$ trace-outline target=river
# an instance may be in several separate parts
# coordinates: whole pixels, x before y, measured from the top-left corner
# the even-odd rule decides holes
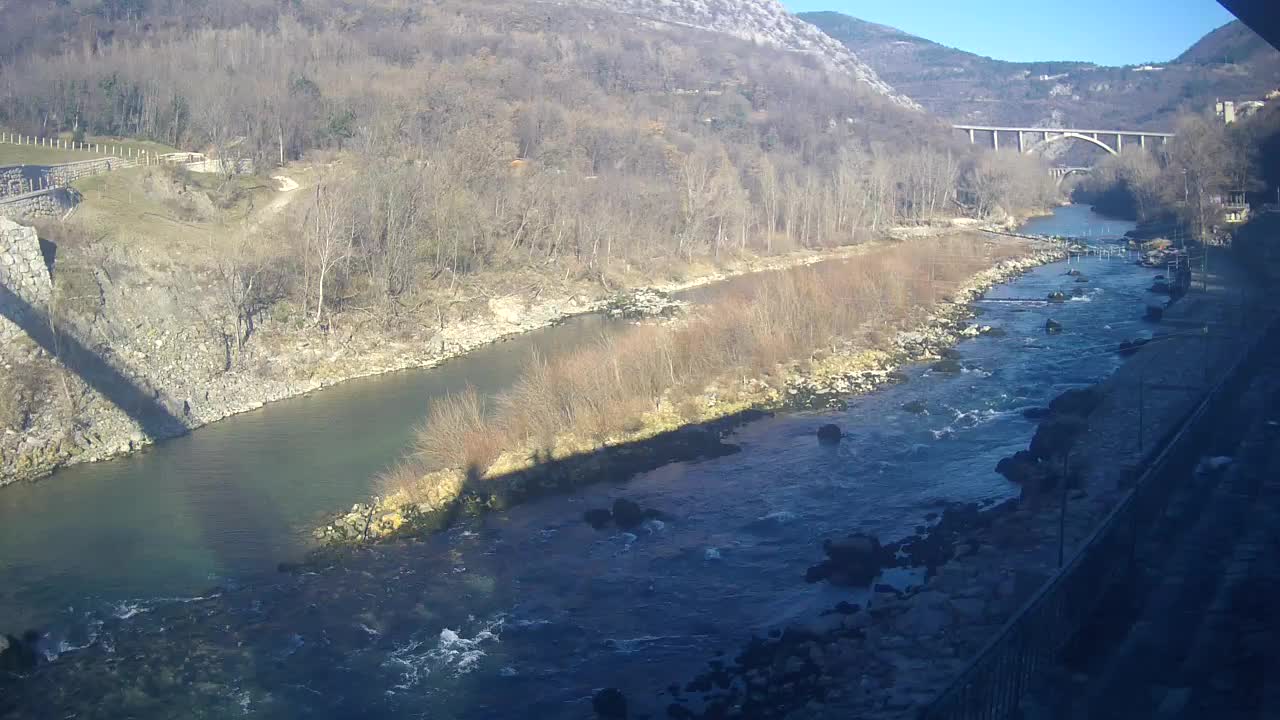
[[[850,592],[802,582],[805,567],[821,558],[820,538],[855,530],[901,538],[951,501],[996,502],[1015,495],[1017,488],[992,471],[998,459],[1024,447],[1035,427],[1021,415],[1065,389],[1099,380],[1119,366],[1118,341],[1145,334],[1139,319],[1153,272],[1121,259],[1076,260],[1089,279],[1084,296],[1057,306],[1041,302],[1048,292],[1076,288],[1063,262],[1041,267],[987,295],[1015,302],[982,302],[981,322],[1006,331],[964,342],[958,349],[964,372],[950,376],[910,367],[908,381],[852,400],[842,412],[786,413],[746,425],[731,438],[742,451],[719,459],[669,465],[624,483],[601,483],[573,496],[551,498],[468,523],[426,540],[368,550],[316,576],[278,575],[274,567],[306,550],[305,532],[323,515],[367,496],[371,477],[399,456],[433,397],[472,384],[486,394],[501,390],[532,351],[550,354],[575,347],[612,321],[590,315],[475,352],[438,368],[355,381],[224,421],[128,458],[64,470],[47,480],[0,490],[0,615],[7,628],[47,627],[49,653],[94,642],[75,656],[148,646],[145,675],[197,640],[229,653],[209,627],[237,627],[234,658],[223,657],[211,690],[173,689],[172,701],[215,710],[221,702],[264,718],[294,708],[313,717],[422,713],[443,717],[582,717],[592,688],[611,684],[649,695],[749,637],[850,597]],[[1115,239],[1133,224],[1099,217],[1085,207],[1071,206],[1025,225],[1026,232]],[[633,534],[591,530],[581,512],[624,496],[668,514]],[[814,428],[832,421],[849,436],[834,449],[817,445]],[[1048,316],[1065,325],[1061,335],[1043,334]],[[902,408],[922,401],[923,415]]]

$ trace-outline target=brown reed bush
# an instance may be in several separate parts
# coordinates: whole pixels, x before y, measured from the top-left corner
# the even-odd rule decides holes
[[[417,433],[415,456],[425,464],[453,468],[464,468],[471,472],[482,473],[504,448],[505,440],[492,432],[490,420],[485,411],[484,401],[473,386],[468,385],[462,393],[452,394],[432,404],[425,426]]]
[[[761,376],[777,387],[782,380],[781,365],[805,360],[844,341],[886,343],[893,329],[907,326],[973,274],[1019,252],[1015,244],[992,245],[976,237],[956,237],[891,246],[847,261],[776,273],[760,281],[753,293],[735,293],[698,309],[685,323],[675,326],[641,326],[606,332],[599,340],[555,360],[533,357],[511,389],[497,398],[489,415],[473,388],[436,403],[418,437],[418,461],[430,465],[485,470],[501,451],[522,448],[541,454],[553,449],[558,438],[570,435],[600,443],[639,430],[645,413],[660,409],[665,398],[686,421],[698,416],[697,398],[713,383],[732,390],[724,396],[738,397],[742,379]],[[389,481],[405,481],[414,471],[397,469]]]

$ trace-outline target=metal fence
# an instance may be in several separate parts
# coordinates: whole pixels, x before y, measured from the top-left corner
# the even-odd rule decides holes
[[[998,720],[1012,715],[1036,673],[1056,663],[1066,644],[1080,631],[1099,606],[1108,588],[1132,571],[1135,549],[1141,533],[1162,515],[1180,469],[1195,464],[1199,450],[1193,437],[1211,431],[1214,419],[1241,384],[1248,381],[1247,367],[1260,358],[1263,341],[1277,329],[1274,320],[1234,362],[1228,372],[1144,459],[1138,470],[1139,476],[1132,489],[1093,532],[1072,560],[1049,580],[964,669],[944,692],[920,713],[921,720]]]

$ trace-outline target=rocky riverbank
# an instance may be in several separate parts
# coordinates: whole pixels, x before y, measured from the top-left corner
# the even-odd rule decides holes
[[[682,438],[684,428],[713,426],[727,431],[726,419],[747,417],[753,413],[828,405],[850,395],[867,392],[900,378],[899,368],[908,363],[939,359],[959,341],[991,330],[969,321],[975,316],[970,303],[994,285],[1008,281],[1037,266],[1062,258],[1060,248],[1027,245],[1021,257],[1005,260],[971,277],[925,314],[906,320],[906,329],[894,335],[884,348],[872,349],[851,341],[819,356],[782,367],[782,384],[753,378],[727,398],[715,386],[678,408],[667,399],[634,430],[601,442],[568,438],[557,442],[549,456],[532,455],[522,450],[508,450],[482,478],[460,469],[434,470],[413,487],[361,502],[316,531],[317,538],[326,545],[358,544],[432,532],[446,525],[457,512],[509,507],[515,502],[545,494],[566,491],[597,478],[627,476],[658,462],[686,459],[687,451],[671,456],[673,438]],[[959,365],[940,367],[941,372],[959,372]]]
[[[973,657],[1056,570],[1063,463],[1068,467],[1065,548],[1068,561],[1131,486],[1134,468],[1201,398],[1199,392],[1149,392],[1140,411],[1137,385],[1196,388],[1217,382],[1273,315],[1269,311],[1248,327],[1239,323],[1243,306],[1258,314],[1256,299],[1240,292],[1244,275],[1224,258],[1204,293],[1187,295],[1168,309],[1163,320],[1170,325],[1102,384],[1062,394],[1045,414],[1028,450],[1008,460],[1019,470],[1005,473],[1023,487],[1020,499],[981,511],[975,506],[955,506],[902,543],[881,547],[876,539],[857,535],[825,542],[813,559],[828,556],[809,570],[808,580],[860,586],[870,593],[867,602],[841,602],[828,612],[748,644],[733,660],[711,659],[706,673],[671,686],[666,713],[671,718],[908,718],[939,695]],[[924,580],[904,588],[878,584],[882,569],[904,565],[922,568]],[[1241,328],[1242,332],[1187,336],[1176,329],[1191,324]],[[1218,472],[1211,462],[1196,472]]]

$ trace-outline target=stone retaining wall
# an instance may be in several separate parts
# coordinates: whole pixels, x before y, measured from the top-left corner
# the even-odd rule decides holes
[[[19,219],[29,219],[61,216],[78,204],[81,196],[75,189],[67,187],[55,187],[48,189],[14,196],[0,197],[0,218]]]
[[[34,228],[23,226],[0,216],[0,285],[17,297],[16,302],[6,296],[0,300],[0,344],[6,343],[25,333],[11,318],[28,317],[32,309],[45,310],[51,300],[52,286],[50,273],[40,249],[38,237]]]
[[[80,179],[138,165],[138,160],[111,157],[49,166],[39,165],[22,165],[0,166],[0,199],[68,185]]]

